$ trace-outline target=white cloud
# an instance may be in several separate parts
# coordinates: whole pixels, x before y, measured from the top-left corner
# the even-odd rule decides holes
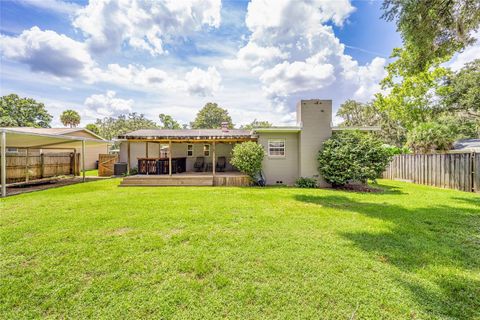
[[[75,27],[79,28],[88,38],[89,45],[94,52],[102,52],[119,49],[124,42],[136,49],[148,51],[152,55],[165,54],[164,45],[174,39],[187,36],[205,26],[218,28],[220,24],[220,18],[221,0],[183,0],[179,1],[173,0],[157,1],[123,0],[112,1],[106,0],[96,0],[89,3],[86,7],[79,11],[73,23]]]
[[[185,75],[185,79],[187,90],[191,95],[207,96],[211,96],[220,89],[221,77],[215,67],[209,67],[207,71],[200,69],[195,67],[189,72]]]
[[[109,90],[104,94],[95,94],[90,96],[86,98],[84,104],[86,108],[84,113],[90,118],[100,118],[112,116],[117,116],[131,112],[134,101],[131,99],[126,99],[116,98],[116,91]]]
[[[378,83],[385,75],[384,67],[387,61],[382,58],[376,58],[366,65],[361,66],[349,56],[344,53],[345,47],[334,34],[332,27],[325,23],[330,22],[341,26],[355,9],[348,0],[335,1],[311,0],[298,1],[290,0],[251,0],[246,17],[246,24],[251,32],[248,43],[237,51],[236,59],[223,61],[226,68],[246,68],[261,81],[265,96],[269,99],[274,110],[278,112],[287,112],[292,110],[297,100],[311,98],[332,99],[339,104],[349,97],[363,101],[370,99],[379,88]]]
[[[31,6],[50,11],[51,12],[56,12],[62,14],[73,14],[82,7],[76,3],[57,0],[16,0],[21,4],[25,6]]]
[[[135,89],[151,92],[160,89],[178,93],[185,92],[194,96],[211,96],[220,89],[221,77],[219,73],[215,67],[210,67],[206,70],[195,67],[190,71],[185,74],[184,79],[180,78],[178,74],[170,73],[158,68],[149,68],[139,65],[129,65],[125,67],[115,64],[111,64],[105,69],[96,68],[94,72],[95,81],[123,86],[131,89],[133,84]]]
[[[29,66],[32,71],[49,73],[57,77],[76,78],[81,77],[88,78],[91,70],[96,64],[91,57],[84,43],[78,42],[62,34],[59,34],[54,31],[48,30],[43,31],[35,26],[28,30],[24,30],[19,36],[15,37],[0,35],[1,49],[3,56],[9,59],[23,63]]]
[[[50,30],[43,31],[36,27],[23,31],[19,36],[15,37],[0,35],[1,47],[1,53],[6,58],[28,65],[32,71],[50,74],[58,78],[79,80],[91,84],[99,82],[118,85],[143,91],[149,91],[163,89],[175,92],[184,92],[192,95],[211,96],[220,89],[221,76],[215,67],[209,67],[206,71],[195,67],[183,76],[157,68],[147,68],[141,65],[132,65],[122,66],[118,64],[110,64],[103,68],[98,66],[89,53],[85,44]]]

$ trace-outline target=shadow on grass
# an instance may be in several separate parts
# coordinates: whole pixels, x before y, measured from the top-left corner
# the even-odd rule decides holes
[[[314,196],[310,195],[296,195],[295,199],[299,201],[356,213],[390,222],[392,226],[388,232],[381,233],[359,232],[341,233],[342,236],[348,239],[375,259],[394,266],[404,273],[401,277],[395,276],[395,280],[410,290],[425,312],[436,317],[451,317],[465,319],[480,317],[480,281],[467,275],[478,272],[480,263],[480,252],[479,235],[480,229],[478,209],[475,208],[477,201],[469,198],[452,198],[450,205],[437,205],[413,209],[381,201],[373,203],[357,201],[341,195]],[[456,201],[471,204],[473,207],[454,207]],[[419,277],[432,283],[426,286],[424,281],[417,281]],[[433,270],[426,276],[425,270]]]

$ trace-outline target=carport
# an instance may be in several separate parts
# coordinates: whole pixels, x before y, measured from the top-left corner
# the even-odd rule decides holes
[[[7,148],[13,148],[26,149],[27,153],[27,163],[28,161],[28,149],[74,149],[81,146],[82,154],[81,161],[82,180],[85,181],[85,154],[87,145],[105,144],[106,140],[70,136],[32,133],[19,131],[14,128],[0,128],[1,137],[0,138],[0,160],[1,192],[2,197],[6,197],[7,178],[6,165],[6,154]]]

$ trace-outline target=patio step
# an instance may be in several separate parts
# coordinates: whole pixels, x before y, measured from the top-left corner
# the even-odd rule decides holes
[[[123,179],[120,186],[213,186],[213,176],[130,176]]]

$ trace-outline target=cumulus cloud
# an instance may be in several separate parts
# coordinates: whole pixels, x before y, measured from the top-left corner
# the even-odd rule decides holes
[[[192,95],[207,96],[211,96],[220,89],[221,77],[219,73],[215,67],[209,67],[206,71],[195,67],[189,72],[185,75],[185,79],[187,91]]]
[[[247,44],[238,51],[235,59],[223,61],[226,68],[246,68],[259,78],[263,85],[264,93],[278,111],[285,112],[292,109],[296,100],[304,98],[330,98],[338,101],[353,98],[367,101],[378,88],[378,83],[385,75],[384,67],[387,61],[382,58],[375,58],[369,63],[363,66],[344,53],[345,47],[335,35],[331,26],[327,25],[328,21],[341,26],[355,9],[348,0],[333,1],[313,0],[306,1],[280,0],[252,0],[249,5],[246,17],[246,24],[251,33]]]
[[[84,43],[76,41],[62,34],[59,34],[54,31],[48,30],[43,31],[39,28],[35,26],[28,30],[24,30],[19,36],[15,37],[0,35],[1,49],[3,56],[9,59],[23,63],[29,66],[32,71],[48,73],[58,77],[76,78],[81,77],[89,78],[91,70],[96,64],[90,55]]]
[[[185,92],[192,95],[211,96],[220,89],[221,77],[215,67],[209,67],[206,71],[196,67],[183,75],[173,74],[159,68],[147,68],[141,65],[131,65],[124,66],[117,64],[110,64],[105,67],[100,67],[92,58],[85,44],[74,40],[66,36],[50,30],[43,31],[36,26],[15,37],[0,35],[1,47],[1,53],[6,58],[28,65],[32,71],[54,75],[54,77],[80,80],[90,84],[102,82],[132,88],[132,84],[138,90],[146,91],[157,89],[163,89],[178,92]]]
[[[148,51],[152,55],[165,54],[165,44],[176,38],[184,37],[204,27],[219,27],[220,21],[221,0],[144,1],[140,0],[97,0],[91,2],[84,8],[79,11],[73,23],[75,27],[81,30],[87,37],[91,49],[96,52],[103,52],[118,49],[125,43],[136,49]]]
[[[134,101],[131,99],[125,99],[117,98],[115,91],[110,90],[103,94],[95,94],[90,96],[86,98],[84,104],[86,108],[85,112],[88,117],[95,118],[100,118],[113,116],[117,116],[131,112]]]

